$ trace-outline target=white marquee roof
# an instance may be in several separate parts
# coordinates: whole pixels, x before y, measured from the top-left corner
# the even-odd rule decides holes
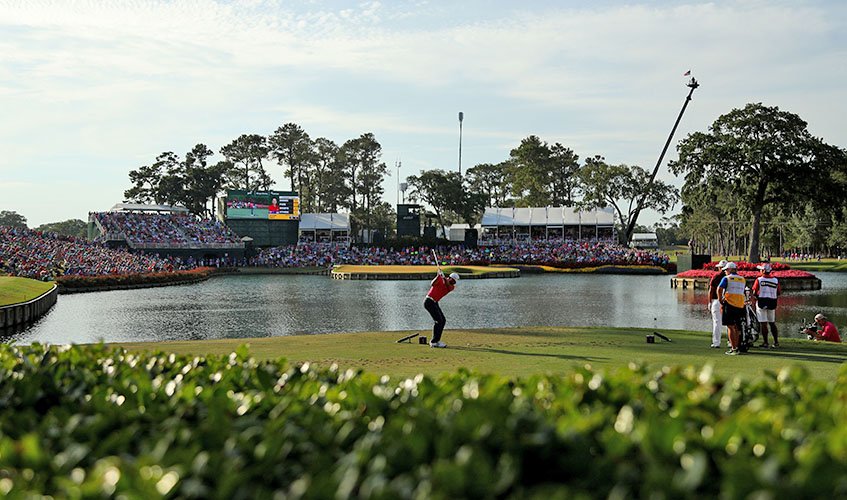
[[[299,227],[299,231],[325,230],[350,231],[349,215],[340,213],[303,213],[300,218]]]
[[[140,204],[136,203],[117,203],[109,210],[110,212],[133,211],[160,212],[185,213],[189,212],[187,208],[177,206],[163,205]]]
[[[487,207],[484,212],[481,225],[486,227],[501,226],[551,226],[580,225],[605,226],[612,227],[614,223],[614,213],[610,207],[587,211],[577,211],[569,207],[529,207],[511,208]]]
[[[655,233],[633,233],[632,238],[633,241],[639,240],[656,240],[657,238],[657,234]]]

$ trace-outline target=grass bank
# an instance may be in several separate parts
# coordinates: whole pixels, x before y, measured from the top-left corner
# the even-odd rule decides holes
[[[812,272],[847,272],[847,260],[841,259],[823,259],[819,261],[815,260],[805,261],[797,261],[779,258],[775,259],[771,259],[775,262],[779,262],[787,264],[793,269],[802,270]]]
[[[25,302],[36,298],[51,289],[54,283],[50,282],[44,282],[27,278],[4,276],[0,276],[0,306],[3,306]]]
[[[353,273],[382,274],[390,274],[394,275],[401,274],[430,274],[434,277],[438,268],[433,265],[363,265],[343,264],[332,267],[334,272]],[[492,274],[514,269],[515,268],[504,266],[442,266],[443,272],[447,274],[455,272],[465,275],[479,275]]]
[[[546,265],[516,265],[522,272],[531,273],[579,273],[602,274],[668,274],[668,270],[660,266],[642,265],[625,265],[603,264],[605,265],[577,267],[557,267]]]
[[[261,360],[284,357],[293,362],[309,362],[322,368],[336,364],[342,368],[363,369],[368,372],[406,378],[421,373],[432,375],[455,371],[460,368],[513,377],[540,374],[568,373],[589,363],[595,369],[619,369],[636,360],[656,369],[666,365],[699,366],[710,364],[721,375],[754,378],[790,365],[805,365],[817,379],[832,380],[847,357],[847,346],[789,339],[783,339],[779,350],[756,350],[741,356],[726,356],[723,349],[709,349],[709,333],[700,332],[661,330],[672,342],[657,339],[654,345],[645,342],[646,329],[602,328],[522,328],[465,330],[448,330],[442,339],[450,346],[446,349],[432,349],[416,342],[397,344],[396,340],[411,332],[366,332],[346,334],[303,335],[282,337],[150,343],[125,343],[115,344],[137,351],[161,351],[194,355],[227,354],[248,343],[251,356]]]

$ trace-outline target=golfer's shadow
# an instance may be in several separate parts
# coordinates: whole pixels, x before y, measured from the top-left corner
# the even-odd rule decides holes
[[[786,358],[794,360],[816,362],[841,363],[847,361],[847,358],[842,357],[830,356],[814,353],[807,353],[795,351],[782,350],[765,352],[761,351],[749,351],[753,354],[781,358],[779,359]]]
[[[458,346],[456,347],[451,347],[452,350],[458,350],[478,352],[486,352],[498,354],[523,356],[538,357],[545,357],[566,360],[595,361],[606,360],[610,358],[602,357],[596,357],[578,356],[562,354],[533,353],[481,347],[464,347]]]

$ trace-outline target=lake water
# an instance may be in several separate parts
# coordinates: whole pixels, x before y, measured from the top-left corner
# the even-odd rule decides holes
[[[195,285],[63,295],[50,313],[24,331],[4,332],[4,341],[27,344],[33,342],[76,343],[260,337],[341,332],[431,329],[432,322],[422,305],[428,286],[428,281],[343,281],[324,276],[292,275],[219,276]],[[616,326],[711,331],[705,292],[670,288],[670,276],[637,276],[569,274],[542,274],[510,279],[463,280],[441,303],[447,319],[447,329],[528,326]],[[847,273],[817,273],[824,283],[821,291],[789,292],[781,297],[776,319],[781,335],[799,337],[797,330],[802,320],[810,321],[816,312],[824,312],[843,332],[847,334]]]

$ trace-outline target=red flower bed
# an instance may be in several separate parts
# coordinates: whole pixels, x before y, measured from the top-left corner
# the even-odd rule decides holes
[[[816,277],[813,274],[805,271],[787,269],[789,270],[774,271],[770,275],[779,279],[812,278]],[[676,275],[677,278],[711,278],[715,272],[714,270],[689,270]],[[751,271],[739,271],[738,274],[747,279],[752,279],[761,275],[759,271]]]
[[[752,271],[758,273],[757,266],[764,263],[752,263],[745,261],[734,261],[739,271]],[[786,264],[777,262],[770,263],[772,271],[782,271],[789,270],[790,266]],[[719,261],[714,261],[703,265],[702,270],[714,271]]]
[[[63,287],[76,289],[83,288],[96,288],[120,285],[134,285],[187,282],[206,277],[215,272],[216,268],[202,267],[191,270],[137,274],[124,274],[89,276],[70,275],[57,277],[56,282]]]

